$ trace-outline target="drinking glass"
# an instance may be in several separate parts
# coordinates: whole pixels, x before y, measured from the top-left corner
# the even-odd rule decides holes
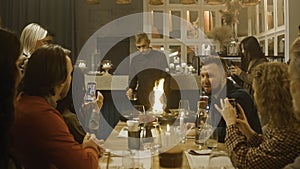
[[[153,122],[153,128],[152,128],[153,130],[152,135],[154,139],[153,149],[154,153],[158,153],[160,148],[162,147],[161,129],[161,127],[159,123],[157,122]]]
[[[206,124],[203,125],[195,129],[196,131],[195,140],[195,144],[199,146],[199,149],[204,149],[204,148],[206,144],[206,142],[209,138],[211,134],[212,127],[210,125]]]
[[[178,109],[180,109],[184,111],[186,116],[188,116],[188,115],[190,111],[189,100],[181,100],[179,101],[179,105]]]
[[[210,135],[209,139],[206,141],[206,146],[210,149],[215,150],[217,148],[218,142],[218,130],[213,128],[211,128]]]

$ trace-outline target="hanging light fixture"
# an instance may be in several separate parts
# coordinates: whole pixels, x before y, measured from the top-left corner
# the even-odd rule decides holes
[[[117,4],[124,5],[131,4],[131,1],[133,0],[117,0],[115,1]]]
[[[195,0],[180,0],[180,3],[183,4],[195,4]]]
[[[246,7],[249,6],[254,6],[260,3],[260,0],[242,0],[241,5]]]
[[[224,0],[206,0],[207,5],[221,5],[225,3]]]
[[[85,0],[86,3],[90,5],[93,5],[101,3],[100,2],[100,0]]]
[[[149,3],[151,5],[160,5],[164,4],[163,0],[150,0]]]

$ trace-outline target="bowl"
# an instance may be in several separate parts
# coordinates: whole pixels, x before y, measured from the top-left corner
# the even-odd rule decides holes
[[[180,109],[169,109],[170,112],[164,112],[162,115],[158,116],[158,120],[161,125],[165,125],[168,124],[172,125],[175,121],[176,120],[179,113]]]

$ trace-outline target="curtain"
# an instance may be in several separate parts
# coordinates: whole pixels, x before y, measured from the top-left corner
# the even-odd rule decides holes
[[[2,27],[6,28],[15,32],[20,36],[23,29],[27,24],[34,22],[39,24],[54,34],[54,42],[61,45],[66,48],[70,49],[72,52],[71,56],[74,63],[77,55],[77,52],[74,44],[76,43],[75,32],[76,28],[74,15],[75,11],[75,3],[78,1],[70,0],[0,0],[0,16],[2,19]]]

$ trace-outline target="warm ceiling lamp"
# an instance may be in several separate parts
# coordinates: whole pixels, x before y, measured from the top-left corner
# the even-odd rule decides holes
[[[220,5],[224,4],[224,0],[206,0],[207,4],[210,5]]]
[[[151,5],[162,5],[164,3],[163,0],[150,0],[149,3]]]
[[[132,0],[116,0],[115,2],[118,4],[124,5],[128,4],[132,4],[131,3]]]
[[[100,0],[85,0],[86,3],[90,5],[99,4],[100,2]]]
[[[242,0],[242,4],[241,2],[242,6],[254,6],[260,3],[260,0]]]
[[[195,2],[195,0],[180,0],[180,3],[183,4],[194,4]]]

